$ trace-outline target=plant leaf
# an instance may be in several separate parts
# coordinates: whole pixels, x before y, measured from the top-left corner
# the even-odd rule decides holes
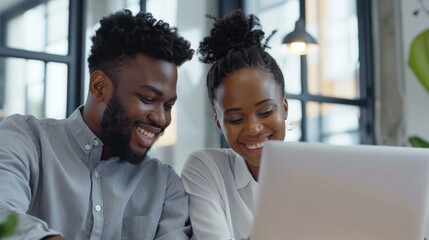
[[[18,223],[18,216],[15,214],[10,214],[6,220],[6,221],[1,224],[0,225],[0,239],[4,238],[13,234]]]
[[[408,63],[409,66],[412,70],[417,78],[429,93],[429,28],[415,37],[411,44],[410,53]]]
[[[429,143],[425,140],[420,137],[416,136],[411,136],[413,137],[409,137],[409,144],[410,142],[411,146],[416,147],[425,148],[429,148]]]

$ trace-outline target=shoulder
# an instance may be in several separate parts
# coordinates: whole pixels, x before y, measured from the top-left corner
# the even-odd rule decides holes
[[[159,159],[151,157],[148,155],[147,155],[143,162],[140,164],[140,168],[146,169],[148,171],[153,171],[158,172],[167,173],[171,168],[168,164],[162,163]]]
[[[52,125],[56,125],[64,123],[64,120],[50,119],[39,119],[32,115],[13,114],[13,115],[7,117],[0,123],[1,129],[9,129],[17,132],[21,131],[25,131],[27,133],[31,133],[36,134],[36,133],[41,131],[46,128],[46,126]]]
[[[34,141],[38,136],[41,129],[40,124],[40,120],[35,117],[31,115],[14,114],[5,118],[0,124],[0,139],[3,137],[13,141],[16,139],[21,139],[18,141]]]
[[[151,156],[147,156],[145,160],[140,164],[140,168],[145,174],[149,174],[155,178],[161,178],[169,180],[175,180],[176,178],[179,179],[178,175],[173,168],[169,165],[161,162],[159,159],[150,157]]]
[[[169,165],[161,162],[159,159],[147,157],[143,163],[141,164],[143,168],[139,173],[144,175],[145,183],[152,182],[151,188],[156,188],[152,190],[155,192],[161,189],[165,190],[167,195],[170,194],[179,194],[181,195],[186,193],[183,187],[181,179],[174,169]]]
[[[235,153],[229,148],[207,148],[199,150],[192,152],[191,155],[208,154],[215,156],[223,156],[232,155]]]
[[[205,163],[203,164],[207,165],[215,164],[217,165],[225,162],[226,161],[233,161],[234,157],[234,153],[231,149],[213,148],[208,148],[206,149],[202,149],[194,152],[189,155],[187,160],[186,165],[197,162]]]
[[[5,126],[10,127],[16,126],[33,125],[40,125],[40,120],[35,117],[31,115],[24,115],[18,114],[14,114],[5,118],[1,123],[1,124],[4,128]]]
[[[223,148],[206,148],[208,149],[204,149],[196,151],[190,154],[188,158],[187,162],[194,162],[199,161],[208,164],[214,163],[216,165],[235,160],[235,152],[228,148],[229,149]]]
[[[234,164],[236,153],[231,149],[212,148],[208,149],[204,149],[196,151],[190,154],[183,168],[182,175],[185,175],[198,172],[201,174],[206,174],[210,173],[212,175],[219,175],[223,172],[229,172]]]
[[[41,133],[40,120],[30,115],[26,115],[14,114],[4,119],[0,124],[0,141],[2,145],[2,157],[6,156],[10,159],[18,159],[26,166],[32,163],[36,163],[40,157],[41,145],[40,137]]]

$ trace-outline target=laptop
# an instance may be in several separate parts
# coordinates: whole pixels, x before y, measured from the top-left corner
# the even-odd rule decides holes
[[[424,236],[427,209],[429,174],[429,150],[416,148],[360,145],[356,146],[340,146],[316,143],[292,143],[273,141],[266,144],[263,151],[259,179],[259,185],[251,240],[258,240],[422,240]]]

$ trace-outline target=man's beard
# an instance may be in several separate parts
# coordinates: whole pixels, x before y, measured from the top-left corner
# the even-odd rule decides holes
[[[137,164],[141,163],[144,159],[147,153],[150,149],[150,147],[146,150],[144,154],[140,154],[133,151],[130,146],[132,134],[141,121],[133,121],[128,118],[125,110],[118,98],[116,90],[113,91],[112,97],[109,101],[106,108],[101,121],[102,138],[105,145],[109,147],[113,156],[117,156],[126,161],[133,164]]]

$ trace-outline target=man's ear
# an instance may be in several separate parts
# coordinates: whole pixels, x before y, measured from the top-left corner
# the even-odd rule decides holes
[[[90,78],[89,91],[94,100],[101,101],[107,100],[109,98],[111,89],[111,85],[112,85],[110,80],[106,74],[100,70],[96,70],[91,74]]]

